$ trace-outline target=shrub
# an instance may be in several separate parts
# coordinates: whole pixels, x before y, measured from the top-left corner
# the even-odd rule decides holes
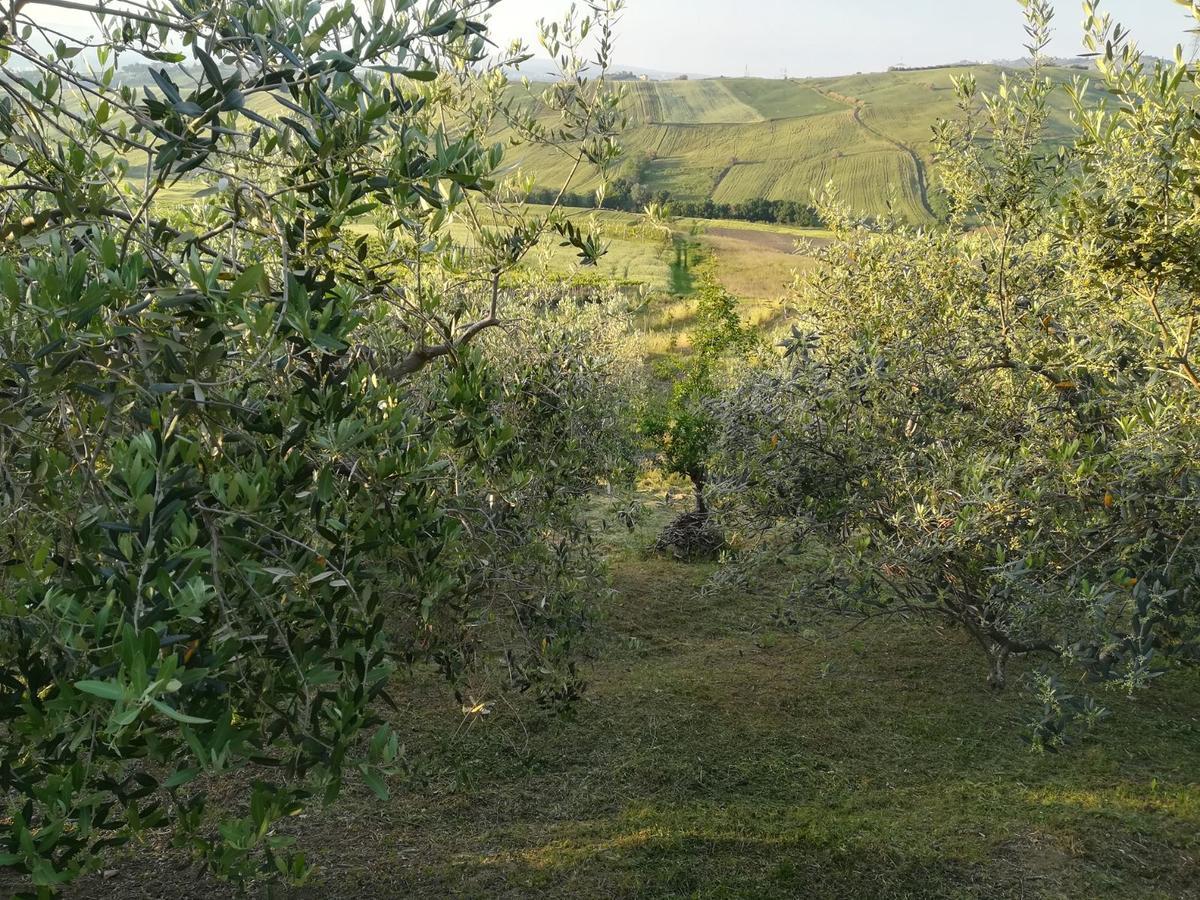
[[[523,336],[485,339],[508,321],[504,281],[528,249],[553,229],[591,262],[603,248],[563,219],[514,213],[489,129],[504,112],[502,67],[484,64],[483,4],[291,4],[155,0],[98,16],[97,72],[82,65],[81,46],[51,33],[18,3],[0,31],[0,297],[5,325],[0,341],[0,666],[0,864],[27,874],[40,894],[96,865],[107,851],[143,829],[166,827],[228,877],[303,878],[305,866],[271,824],[311,802],[331,799],[349,775],[382,792],[401,743],[379,713],[398,665],[434,661],[459,681],[473,667],[482,633],[509,662],[510,681],[557,709],[577,694],[573,636],[585,622],[590,569],[567,503],[609,470],[620,442],[584,454],[582,430],[618,426],[597,395],[617,383],[606,368],[607,338],[590,344],[558,315]],[[583,76],[583,38],[592,28],[603,69],[619,3],[596,4],[545,36],[568,84],[546,89],[563,122],[552,133],[516,119],[511,127],[603,167],[615,157],[619,112],[604,86]],[[231,770],[251,785],[242,809],[208,810],[204,786]],[[130,53],[154,63],[140,92],[122,80],[118,62]],[[470,223],[475,251],[465,255],[449,230],[456,216]],[[182,188],[199,189],[198,203],[177,203]]]
[[[762,545],[801,561],[810,573],[797,588],[814,602],[867,616],[915,616],[945,621],[967,630],[989,659],[989,682],[1002,688],[1011,655],[1041,654],[1078,664],[1090,678],[1142,687],[1171,662],[1197,659],[1200,542],[1194,526],[1200,491],[1194,448],[1200,436],[1200,395],[1189,373],[1195,322],[1193,198],[1173,174],[1193,166],[1194,143],[1176,138],[1194,114],[1194,96],[1180,85],[1197,74],[1183,62],[1146,72],[1124,33],[1090,9],[1089,40],[1105,53],[1100,70],[1123,113],[1098,112],[1077,85],[1081,134],[1073,149],[1061,155],[1046,152],[1040,132],[1051,87],[1038,66],[980,105],[970,80],[958,83],[964,117],[937,127],[941,176],[954,210],[948,227],[924,231],[857,225],[831,210],[841,239],[825,251],[799,302],[806,314],[786,340],[783,358],[748,375],[714,407],[720,424],[713,470],[723,511]],[[1056,701],[1034,735],[1043,747],[1062,741],[1064,719],[1096,711]],[[1035,57],[1048,41],[1051,14],[1047,3],[1025,2]]]
[[[699,273],[694,318],[690,332],[690,353],[679,361],[679,370],[666,395],[650,402],[643,411],[640,428],[667,474],[685,476],[692,485],[696,508],[672,524],[660,542],[660,549],[676,548],[690,555],[707,555],[718,549],[722,541],[710,528],[707,498],[708,471],[707,462],[716,433],[717,424],[707,406],[718,395],[725,368],[732,358],[746,354],[754,342],[754,336],[742,322],[737,310],[738,301],[719,284],[710,265],[704,265]]]

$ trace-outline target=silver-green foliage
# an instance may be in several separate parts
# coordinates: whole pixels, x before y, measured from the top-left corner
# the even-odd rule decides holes
[[[1196,384],[1197,274],[1196,118],[1195,67],[1186,63],[1145,65],[1122,32],[1089,6],[1088,39],[1101,55],[1102,92],[1077,84],[1079,137],[1063,154],[1045,155],[1040,133],[1051,88],[1037,66],[981,102],[969,82],[959,83],[963,119],[938,124],[939,174],[954,211],[948,226],[923,230],[859,226],[832,212],[841,238],[825,251],[800,300],[806,319],[785,342],[785,358],[751,374],[717,406],[723,426],[714,470],[726,515],[744,526],[744,537],[803,561],[810,573],[796,585],[800,598],[866,615],[928,617],[964,628],[988,655],[990,682],[1002,687],[1012,654],[1041,654],[1075,663],[1088,678],[1141,687],[1170,665],[1200,657],[1200,385]],[[1070,719],[1100,714],[1085,703],[1068,704],[1052,683],[1042,681],[1047,713],[1034,734],[1039,747],[1058,744]],[[1050,5],[1025,0],[1031,51],[1036,58],[1049,39]]]
[[[271,824],[312,801],[334,797],[348,773],[382,793],[401,740],[379,715],[397,667],[434,661],[458,682],[492,670],[557,710],[576,696],[575,637],[586,624],[596,569],[569,503],[619,464],[623,446],[605,392],[620,386],[611,366],[613,340],[583,334],[559,289],[530,286],[521,293],[563,305],[523,337],[511,334],[509,271],[549,230],[558,230],[588,262],[603,248],[567,223],[514,211],[504,180],[503,148],[487,141],[505,80],[485,58],[485,2],[276,3],[271,0],[160,0],[95,9],[93,49],[38,24],[52,0],[10,2],[0,27],[0,719],[0,864],[27,874],[40,894],[88,869],[138,831],[166,826],[227,876],[303,877],[304,863]],[[562,125],[527,138],[553,144],[587,168],[615,157],[616,102],[581,64],[591,32],[605,67],[619,2],[597,3],[547,38],[564,63],[564,83],[553,89]],[[251,786],[238,809],[208,809],[204,787],[232,769]],[[178,210],[163,200],[182,177],[206,184],[201,201]],[[138,89],[122,77],[122,64],[150,60],[150,83]]]

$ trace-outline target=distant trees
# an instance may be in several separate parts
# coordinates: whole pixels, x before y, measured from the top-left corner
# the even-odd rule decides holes
[[[921,66],[915,66],[893,65],[888,67],[887,71],[891,73],[906,72],[932,71],[942,69],[946,69],[958,67],[965,65],[972,65],[972,63],[948,63],[944,64],[936,64]]]
[[[801,201],[756,199],[731,203],[720,203],[709,199],[698,201],[673,199],[667,190],[652,191],[640,182],[618,178],[612,181],[600,208],[639,213],[651,202],[670,207],[672,214],[680,217],[795,225],[800,227],[821,228],[825,224],[817,208]],[[594,208],[596,204],[594,193],[570,192],[561,198],[561,206],[577,208]],[[535,188],[530,194],[529,201],[536,204],[551,204],[558,196],[558,192],[548,188]]]
[[[773,224],[785,224],[816,228],[824,227],[816,206],[795,200],[773,200],[758,198],[728,203],[719,203],[710,198],[702,200],[675,199],[667,189],[653,189],[651,170],[656,160],[648,153],[638,153],[624,158],[618,170],[611,175],[606,184],[601,208],[636,213],[641,213],[650,202],[670,209],[671,214],[682,217],[746,221]],[[592,208],[597,205],[594,193],[568,192],[559,200],[563,206],[577,208]],[[558,191],[543,187],[535,187],[530,194],[531,203],[551,204],[558,196]]]
[[[725,219],[778,224],[785,224],[816,228],[823,227],[824,223],[817,207],[799,201],[787,200],[771,200],[760,198],[733,203],[719,203],[712,200],[696,201],[669,201],[673,211],[677,216],[716,219]]]
[[[775,224],[786,224],[817,228],[824,226],[816,206],[795,200],[772,200],[759,198],[729,203],[719,203],[710,198],[702,200],[675,199],[667,189],[653,189],[651,171],[656,159],[647,153],[639,153],[624,159],[618,171],[612,174],[606,184],[601,208],[636,213],[641,213],[650,202],[670,209],[671,214],[682,217],[735,220]],[[592,208],[596,206],[595,193],[567,192],[560,200],[562,205],[575,208]],[[558,191],[543,187],[534,187],[529,198],[532,203],[548,204],[558,198]]]

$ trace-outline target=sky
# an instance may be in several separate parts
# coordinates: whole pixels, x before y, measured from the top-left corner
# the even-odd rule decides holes
[[[749,74],[763,77],[832,75],[884,70],[891,65],[921,66],[969,59],[983,62],[1024,56],[1023,20],[1017,0],[629,0],[619,29],[615,57],[618,64],[656,70],[716,76]],[[1131,29],[1144,51],[1169,58],[1179,42],[1191,53],[1192,39],[1186,28],[1197,25],[1185,8],[1170,0],[1105,0],[1103,7]],[[502,0],[493,12],[492,38],[501,46],[519,37],[536,49],[536,20],[562,17],[571,0]],[[1058,14],[1053,55],[1070,56],[1081,52],[1081,0],[1054,0]],[[79,13],[35,4],[28,5],[26,12],[71,34],[90,33],[89,17]]]
[[[1023,57],[1023,19],[1017,0],[629,0],[618,35],[615,57],[619,63],[653,69],[711,75],[753,75],[766,77],[824,75],[883,70],[892,65],[929,65],[968,59],[983,61]],[[1170,0],[1107,0],[1102,7],[1131,29],[1138,43],[1149,53],[1170,57],[1178,43],[1190,49],[1192,37],[1185,31],[1196,24],[1186,9]],[[519,37],[534,45],[536,19],[560,17],[570,0],[503,0],[494,12],[493,31],[500,44]],[[1055,0],[1057,39],[1050,52],[1068,57],[1081,52],[1082,17],[1080,0]]]

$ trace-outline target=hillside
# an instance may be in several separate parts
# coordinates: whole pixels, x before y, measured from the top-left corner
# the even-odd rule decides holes
[[[853,209],[870,214],[883,213],[890,207],[915,222],[931,217],[927,171],[931,155],[931,125],[939,118],[958,114],[951,76],[973,73],[982,91],[995,92],[1006,69],[996,66],[976,66],[799,80],[731,79],[631,83],[625,86],[629,126],[623,136],[630,172],[653,193],[666,190],[675,200],[732,203],[761,199],[809,202],[831,181]],[[535,173],[540,185],[553,185],[566,173],[560,156],[540,149],[515,152],[525,168]],[[1065,135],[1070,128],[1069,101],[1064,91],[1053,99],[1050,135]],[[1065,85],[1081,74],[1077,69],[1051,69],[1052,78]]]

